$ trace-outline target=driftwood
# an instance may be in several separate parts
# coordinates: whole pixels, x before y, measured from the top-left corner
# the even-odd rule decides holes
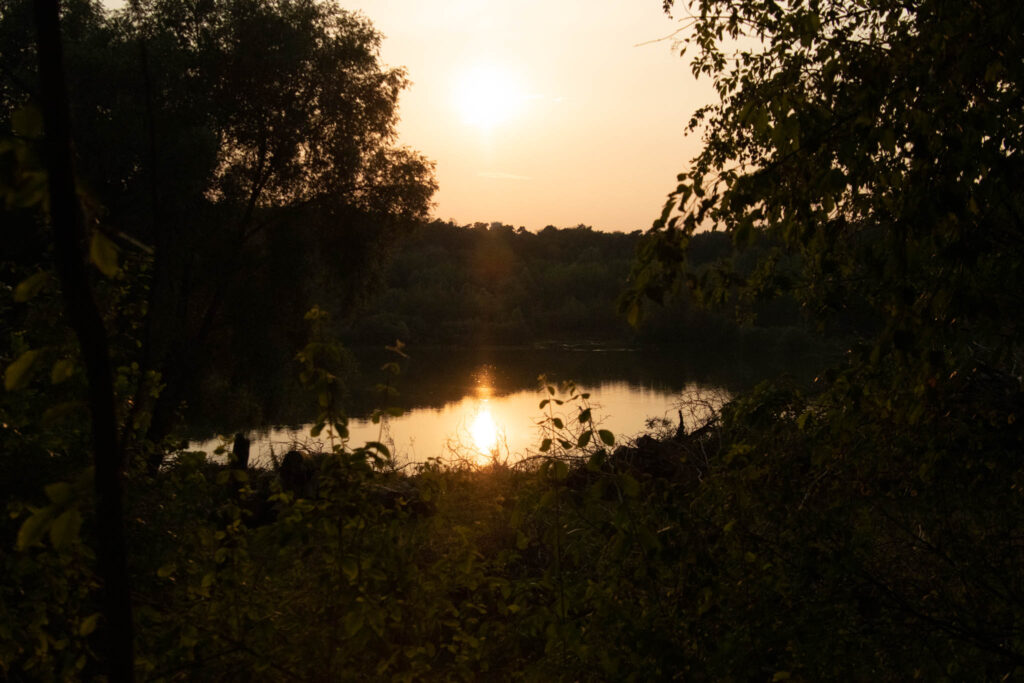
[[[716,420],[714,419],[709,420],[701,427],[687,434],[683,414],[681,410],[678,411],[679,419],[679,424],[672,440],[683,442],[698,440],[709,435],[714,431]]]
[[[680,423],[673,436],[661,439],[648,435],[641,436],[632,444],[618,446],[607,458],[601,468],[605,472],[615,472],[628,473],[639,479],[660,479],[695,488],[706,473],[708,460],[717,447],[714,436],[718,427],[717,419],[712,418],[699,428],[687,434],[680,412]],[[583,463],[578,463],[570,472],[565,485],[572,490],[580,490],[595,483],[604,474]]]
[[[251,441],[242,433],[237,433],[234,439],[233,448],[234,458],[232,462],[232,467],[242,470],[246,470],[248,465],[250,454],[250,449]]]
[[[311,498],[315,493],[315,480],[316,476],[315,465],[301,453],[295,449],[286,453],[278,470],[283,490],[292,492],[298,498]]]

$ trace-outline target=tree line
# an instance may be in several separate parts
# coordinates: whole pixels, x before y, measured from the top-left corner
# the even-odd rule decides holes
[[[497,222],[461,226],[437,220],[423,225],[398,244],[370,301],[340,334],[356,344],[378,343],[395,338],[419,345],[523,345],[553,343],[607,343],[628,344],[665,343],[710,348],[727,343],[742,333],[732,316],[699,308],[686,293],[668,299],[639,325],[630,325],[617,307],[643,233],[605,233],[584,225],[560,229],[550,225],[536,233]],[[694,236],[691,259],[699,267],[731,255],[731,242],[725,234],[709,232]],[[798,327],[802,322],[795,307],[777,303],[761,307],[753,323],[760,327]]]

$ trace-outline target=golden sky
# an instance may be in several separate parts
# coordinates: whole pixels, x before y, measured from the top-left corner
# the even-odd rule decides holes
[[[696,82],[673,40],[656,41],[673,33],[679,24],[663,13],[661,0],[389,0],[340,0],[343,8],[362,11],[385,37],[380,55],[385,64],[405,67],[412,84],[400,100],[400,142],[421,151],[436,162],[440,189],[435,198],[434,216],[461,224],[496,221],[537,231],[550,223],[562,228],[583,223],[602,230],[627,231],[649,228],[675,184],[675,177],[698,152],[699,137],[684,137],[684,127],[694,110],[714,98],[709,81]],[[101,0],[109,8],[123,7],[124,0]]]
[[[523,0],[502,3],[482,0],[350,0],[342,6],[364,12],[385,37],[380,55],[386,64],[406,67],[413,85],[400,100],[400,140],[436,161],[440,191],[435,197],[435,216],[461,223],[498,221],[535,230],[551,224],[561,227],[584,223],[603,230],[647,229],[658,214],[679,173],[697,152],[698,137],[684,137],[684,127],[695,108],[711,100],[710,85],[696,82],[671,40],[639,45],[671,34],[678,26],[661,11],[661,0]]]

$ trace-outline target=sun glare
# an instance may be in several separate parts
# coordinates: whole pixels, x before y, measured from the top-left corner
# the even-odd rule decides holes
[[[489,455],[497,449],[498,443],[498,429],[488,406],[485,404],[480,407],[469,429],[470,434],[473,440],[475,447],[484,455]]]
[[[464,123],[485,130],[490,130],[513,119],[521,113],[527,98],[517,76],[507,69],[492,65],[477,65],[463,70],[456,79],[454,89],[454,105]]]

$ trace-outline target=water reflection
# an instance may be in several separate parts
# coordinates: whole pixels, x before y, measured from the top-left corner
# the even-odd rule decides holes
[[[493,384],[494,366],[481,365],[466,379],[462,398],[436,407],[426,406],[410,409],[398,417],[389,417],[383,426],[368,419],[351,419],[349,425],[350,447],[382,439],[396,455],[398,463],[419,462],[434,458],[484,464],[493,460],[514,461],[536,452],[543,437],[541,424],[546,416],[538,403],[548,395],[538,388],[500,393]],[[648,422],[654,420],[674,430],[681,414],[689,430],[700,426],[711,409],[720,406],[727,396],[725,390],[695,383],[687,384],[678,392],[620,381],[579,387],[580,392],[589,392],[595,422],[599,428],[613,431],[619,444],[649,429]],[[292,448],[298,447],[313,451],[330,450],[329,442],[309,437],[309,425],[291,428],[279,427],[250,433],[252,440],[251,462],[268,466]],[[555,414],[570,426],[578,414],[578,406],[568,403]],[[212,451],[220,442],[212,440],[192,447]]]
[[[573,380],[600,403],[616,425],[603,427],[631,436],[644,429],[644,418],[668,416],[678,423],[673,401],[695,388],[716,388],[733,395],[781,372],[810,381],[821,363],[805,356],[724,349],[719,354],[699,353],[682,348],[631,350],[618,349],[582,350],[483,347],[479,348],[410,348],[410,358],[402,362],[402,372],[395,381],[399,394],[390,404],[405,410],[403,418],[394,422],[393,429],[398,449],[420,460],[441,454],[449,439],[461,434],[463,444],[473,443],[468,431],[475,419],[481,401],[486,400],[499,434],[498,445],[504,455],[507,435],[511,451],[539,444],[534,423],[525,416],[538,417],[537,375],[545,372],[552,381]],[[307,392],[292,390],[273,395],[266,406],[246,414],[246,404],[223,403],[188,415],[187,421],[198,441],[217,433],[251,432],[263,425],[302,425],[315,417],[315,404]],[[381,380],[379,368],[393,357],[365,349],[357,353],[361,374],[349,380],[353,392],[345,401],[352,418],[368,417],[382,404],[379,390],[361,391],[360,387],[375,387]],[[356,440],[378,440],[380,426],[352,420]],[[305,438],[301,430],[263,429],[263,433],[279,433],[282,441]],[[441,423],[445,431],[439,435],[435,427]]]
[[[475,384],[474,389],[477,398],[486,401],[494,394],[494,366],[489,364],[480,365],[473,373],[472,376]]]
[[[497,453],[498,443],[498,428],[485,399],[478,409],[469,429],[473,444],[481,455],[491,455]]]

